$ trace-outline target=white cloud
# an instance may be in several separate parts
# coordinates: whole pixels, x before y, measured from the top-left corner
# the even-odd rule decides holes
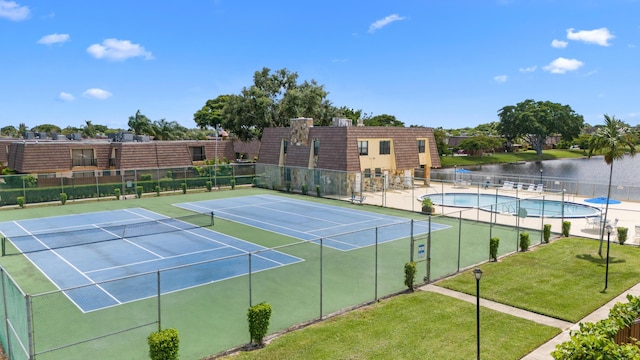
[[[28,18],[30,14],[30,9],[26,6],[21,6],[13,1],[8,1],[0,0],[0,18],[5,18],[14,21],[19,21],[24,20]]]
[[[537,70],[537,66],[535,64],[534,66],[522,68],[519,69],[520,72],[526,73],[533,72]]]
[[[554,74],[563,74],[569,71],[574,71],[584,65],[584,63],[578,60],[574,59],[568,59],[560,57],[550,62],[552,63],[542,68],[546,71],[548,71]]]
[[[371,24],[368,31],[369,33],[373,33],[377,30],[378,30],[391,23],[396,21],[400,21],[405,19],[405,17],[402,17],[397,14],[392,14],[382,19],[378,20]]]
[[[73,95],[65,92],[61,92],[58,96],[58,99],[65,102],[70,102],[74,100],[75,98]]]
[[[585,30],[574,32],[574,28],[569,28],[571,29],[567,29],[567,39],[572,40],[582,41],[586,43],[595,44],[602,46],[609,46],[608,41],[616,37],[611,34],[607,28],[603,28],[591,30]]]
[[[38,44],[49,45],[56,43],[63,43],[69,40],[69,35],[67,34],[59,34],[55,33],[48,35],[44,36],[37,42]]]
[[[84,97],[97,99],[102,100],[106,99],[112,96],[113,95],[109,92],[105,90],[97,88],[93,88],[86,90],[83,94]]]
[[[138,44],[133,44],[128,40],[120,40],[112,38],[103,41],[102,44],[93,44],[87,48],[87,52],[97,59],[105,58],[106,59],[116,61],[123,61],[132,57],[143,57],[147,60],[155,59],[151,53],[151,52],[146,51],[145,48]]]
[[[566,48],[569,42],[555,39],[551,42],[551,46],[555,48]]]
[[[498,75],[493,78],[494,80],[495,81],[499,83],[503,83],[507,81],[508,77],[507,75]]]

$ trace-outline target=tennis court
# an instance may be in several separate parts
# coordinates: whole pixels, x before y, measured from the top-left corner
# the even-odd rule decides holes
[[[405,238],[410,234],[411,223],[405,218],[366,211],[270,195],[254,195],[241,197],[175,204],[179,207],[197,212],[213,213],[217,217],[303,240],[317,242],[322,238],[323,245],[342,251],[347,251],[369,246],[373,246],[376,242],[383,243]],[[424,222],[415,222],[413,230],[414,235],[429,233],[429,224]],[[451,226],[431,222],[431,231],[442,230]],[[378,228],[377,239],[364,230]]]
[[[183,271],[172,271],[163,277],[160,292],[164,294],[247,274],[247,256],[237,256],[254,252],[251,268],[254,273],[292,264],[304,260],[276,251],[178,219],[170,218],[142,208],[117,210],[14,221],[0,223],[0,231],[18,251],[22,253],[74,303],[84,313],[159,295],[156,284],[149,284],[147,277],[136,275],[185,266]]]

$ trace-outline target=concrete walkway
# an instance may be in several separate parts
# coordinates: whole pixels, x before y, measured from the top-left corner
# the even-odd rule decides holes
[[[571,331],[579,330],[579,323],[594,322],[607,318],[609,314],[609,310],[618,302],[623,303],[627,302],[626,295],[630,294],[634,296],[640,296],[640,284],[638,284],[587,316],[575,324],[542,315],[484,299],[480,299],[480,305],[484,307],[529,320],[544,325],[556,327],[562,330],[560,334],[530,353],[521,359],[524,360],[554,360],[550,353],[555,350],[557,345],[569,340]],[[421,290],[434,292],[449,296],[475,304],[477,300],[475,296],[462,293],[429,284],[419,288]]]

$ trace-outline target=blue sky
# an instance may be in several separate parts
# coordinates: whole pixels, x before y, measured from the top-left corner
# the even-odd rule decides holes
[[[193,115],[208,100],[224,94],[236,94],[252,84],[253,73],[265,66],[273,70],[284,68],[299,74],[299,81],[312,80],[324,85],[334,106],[349,106],[374,115],[392,114],[407,125],[458,128],[496,121],[499,108],[526,100],[549,101],[569,105],[591,125],[603,124],[603,114],[614,115],[632,125],[640,124],[640,104],[637,87],[640,81],[640,0],[411,0],[381,1],[377,0],[273,1],[210,0],[160,1],[0,0],[0,126],[25,124],[29,127],[47,123],[63,126],[83,126],[85,120],[115,128],[127,128],[127,121],[138,109],[152,120],[167,119],[195,129]]]

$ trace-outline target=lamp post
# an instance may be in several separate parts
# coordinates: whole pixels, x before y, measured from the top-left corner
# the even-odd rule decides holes
[[[538,171],[540,171],[540,180],[539,184],[542,184],[542,178],[543,170],[542,168]]]
[[[607,236],[607,244],[606,263],[605,284],[603,291],[604,292],[607,290],[608,284],[609,261],[610,238],[610,236],[613,228],[611,224],[607,224],[606,226]]]
[[[476,330],[477,336],[477,359],[480,360],[480,294],[480,280],[482,275],[482,271],[478,268],[475,268],[473,272],[476,280],[476,296],[477,304],[476,308],[477,326]]]
[[[454,165],[454,185],[457,181],[457,165]]]

